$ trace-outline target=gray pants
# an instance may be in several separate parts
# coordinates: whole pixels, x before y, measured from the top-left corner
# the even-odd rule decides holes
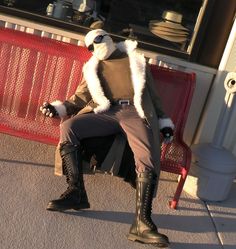
[[[153,136],[152,131],[149,126],[144,119],[141,119],[138,115],[137,111],[133,105],[116,105],[111,107],[108,111],[99,114],[89,113],[85,114],[77,115],[65,121],[61,125],[60,143],[69,141],[73,144],[79,144],[82,139],[93,137],[106,136],[115,134],[123,132],[127,138],[130,147],[133,153],[137,172],[142,172],[147,171],[154,170],[154,164],[153,160],[155,151],[153,151],[153,146],[154,140]]]

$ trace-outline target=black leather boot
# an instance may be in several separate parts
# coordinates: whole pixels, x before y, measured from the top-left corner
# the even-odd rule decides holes
[[[90,206],[84,184],[83,178],[82,165],[82,161],[81,154],[79,146],[72,145],[71,143],[63,143],[60,147],[60,153],[62,160],[64,173],[66,176],[66,180],[68,184],[67,190],[61,195],[59,199],[53,200],[50,201],[47,206],[47,210],[54,211],[62,211],[66,210],[71,209],[77,210],[90,208]]]
[[[152,244],[159,247],[166,247],[170,244],[167,236],[159,233],[156,226],[151,218],[153,196],[157,182],[156,177],[153,172],[145,172],[143,173],[138,173],[136,183],[136,216],[133,224],[130,229],[128,236],[129,240],[141,242],[141,243]]]

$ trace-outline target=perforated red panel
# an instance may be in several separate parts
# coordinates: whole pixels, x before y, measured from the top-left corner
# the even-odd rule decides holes
[[[56,144],[59,137],[59,120],[50,119],[43,116],[39,110],[39,108],[44,101],[64,100],[73,94],[80,81],[82,74],[82,66],[88,60],[91,55],[86,49],[82,47],[32,35],[17,31],[5,29],[0,29],[0,130],[9,134],[19,136],[26,138],[52,144]]]
[[[195,73],[187,73],[183,72],[155,66],[152,65],[151,69],[158,91],[160,97],[162,101],[164,111],[171,117],[175,125],[174,139],[172,143],[167,145],[163,144],[162,146],[161,161],[161,166],[162,170],[168,171],[173,173],[180,174],[185,170],[190,167],[191,153],[189,148],[184,144],[183,140],[183,132],[185,125],[190,106],[195,85]]]

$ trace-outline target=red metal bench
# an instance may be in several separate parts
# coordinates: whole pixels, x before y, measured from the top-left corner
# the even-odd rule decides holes
[[[91,54],[83,47],[65,43],[13,30],[1,28],[0,31],[0,132],[44,143],[56,145],[59,137],[59,121],[54,119],[46,118],[39,112],[40,105],[45,101],[52,101],[56,99],[63,100],[73,94],[79,82],[82,75],[82,65],[90,58]],[[162,146],[161,161],[161,169],[181,176],[173,199],[170,203],[171,208],[176,208],[187,175],[189,170],[191,158],[191,152],[188,146],[183,142],[183,132],[187,117],[195,85],[195,74],[182,72],[168,69],[152,65],[151,68],[166,113],[170,115],[176,126],[175,130],[174,141],[170,144]]]

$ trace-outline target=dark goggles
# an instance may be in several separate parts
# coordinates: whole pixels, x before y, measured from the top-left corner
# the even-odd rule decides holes
[[[106,34],[102,35],[99,35],[94,38],[93,42],[94,44],[98,44],[101,43],[104,37],[108,35]],[[88,50],[92,52],[93,50],[94,52],[94,45],[92,44],[88,46]]]

